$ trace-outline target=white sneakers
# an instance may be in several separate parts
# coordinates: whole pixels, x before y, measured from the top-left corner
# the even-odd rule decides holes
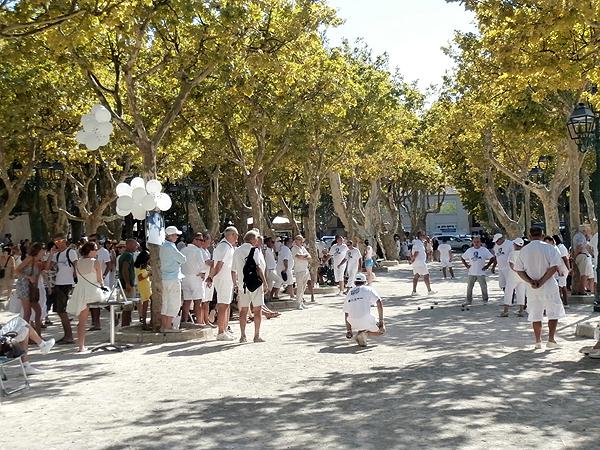
[[[41,342],[38,346],[40,350],[41,354],[47,354],[55,344],[55,338],[51,338],[49,339]]]
[[[27,361],[24,365],[25,371],[28,376],[31,375],[35,375],[43,373],[44,372],[40,369],[36,368],[33,366],[28,362]]]
[[[546,348],[549,349],[556,349],[561,348],[560,344],[556,343],[558,342],[547,341],[546,344]],[[534,348],[537,349],[542,349],[543,347],[541,340],[540,342],[536,342]]]
[[[537,349],[542,349],[542,342],[540,341],[541,342],[536,342],[534,348]]]
[[[235,338],[231,335],[227,333],[221,333],[216,336],[217,341],[233,341],[234,339]]]

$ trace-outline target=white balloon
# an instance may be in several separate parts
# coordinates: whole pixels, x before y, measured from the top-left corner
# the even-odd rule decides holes
[[[141,203],[141,202],[144,198],[146,196],[146,192],[145,188],[141,187],[139,187],[132,190],[132,197],[136,204],[137,203]]]
[[[149,180],[146,184],[146,191],[151,194],[159,194],[162,190],[162,186],[160,182],[158,180],[152,179],[153,180]]]
[[[94,139],[95,140],[91,140],[85,144],[87,149],[91,151],[99,150],[97,149],[100,147],[100,143],[99,141]]]
[[[124,196],[119,196],[117,200],[117,207],[123,211],[129,210],[133,210],[132,209],[134,205],[134,201],[132,197],[131,196],[123,195]]]
[[[132,189],[130,185],[126,183],[119,183],[116,187],[116,193],[118,197],[123,196],[131,196],[132,193]]]
[[[172,205],[172,201],[169,195],[165,193],[160,193],[156,198],[156,206],[162,211],[166,211],[170,209]]]
[[[135,203],[132,209],[132,214],[135,220],[145,220],[146,216],[146,210],[141,203]]]
[[[110,138],[108,135],[96,134],[97,138],[97,140],[100,146],[105,146],[109,143],[110,139]]]
[[[99,124],[96,120],[94,116],[90,114],[85,114],[87,115],[82,116],[81,123],[83,127],[83,129],[87,132],[92,132],[96,130]]]
[[[100,123],[108,123],[111,119],[111,113],[104,106],[100,105],[95,105],[100,107],[94,112],[95,119]]]
[[[149,192],[142,200],[142,204],[146,211],[151,211],[155,209],[156,207],[156,199],[154,194],[150,193]]]
[[[132,212],[129,210],[124,210],[120,208],[117,205],[116,209],[116,213],[120,216],[124,217],[130,214]]]
[[[112,133],[114,128],[112,124],[109,122],[104,123],[100,122],[97,127],[97,133],[101,135],[106,135],[110,136]]]
[[[87,134],[84,130],[80,130],[76,133],[75,138],[76,142],[77,142],[80,144],[85,144],[87,136]]]
[[[91,108],[89,113],[92,115],[95,115],[100,109],[104,108],[103,105],[99,104],[96,104]]]
[[[133,189],[138,188],[144,188],[145,190],[145,183],[142,177],[136,177],[131,180],[130,184]]]

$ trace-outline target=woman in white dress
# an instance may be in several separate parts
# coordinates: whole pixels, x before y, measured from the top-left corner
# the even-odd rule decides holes
[[[86,326],[89,313],[88,304],[103,301],[105,288],[103,283],[103,279],[100,262],[96,258],[98,248],[96,242],[86,242],[80,249],[80,253],[81,257],[77,263],[77,273],[78,281],[68,302],[66,309],[67,313],[77,316],[79,320],[77,331],[79,352],[86,352],[85,342]]]

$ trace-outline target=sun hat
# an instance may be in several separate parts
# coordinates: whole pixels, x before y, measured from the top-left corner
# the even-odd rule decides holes
[[[178,228],[174,226],[170,226],[165,229],[165,234],[166,236],[175,235],[173,234],[181,235],[183,232],[177,229]]]
[[[504,236],[503,235],[499,233],[498,233],[493,236],[493,242],[495,243],[500,239]]]
[[[363,283],[367,281],[366,275],[364,273],[360,273],[360,272],[356,274],[354,278],[354,282],[363,282]]]

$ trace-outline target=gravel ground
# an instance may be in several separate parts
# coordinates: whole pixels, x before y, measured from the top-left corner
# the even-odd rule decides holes
[[[125,352],[77,355],[74,348],[59,348],[44,357],[33,349],[30,359],[46,373],[31,378],[31,390],[2,400],[0,411],[3,427],[0,449],[167,449],[232,448],[280,449],[289,448],[379,449],[402,448],[524,448],[599,448],[600,361],[584,358],[577,350],[591,341],[574,337],[575,323],[593,318],[590,306],[573,306],[559,326],[560,350],[533,350],[530,328],[527,319],[498,317],[500,293],[496,276],[490,276],[491,305],[475,305],[470,311],[460,312],[465,290],[464,271],[457,270],[458,280],[443,281],[436,263],[431,268],[435,296],[410,298],[410,270],[405,264],[379,277],[375,285],[384,299],[388,335],[370,341],[367,349],[359,349],[353,341],[346,340],[340,296],[318,296],[308,311],[286,311],[280,318],[264,321],[264,344],[221,343],[217,341],[137,346]],[[102,333],[90,333],[90,344],[106,339]],[[57,326],[50,326],[46,332],[60,338]],[[0,321],[10,315],[0,312]]]

